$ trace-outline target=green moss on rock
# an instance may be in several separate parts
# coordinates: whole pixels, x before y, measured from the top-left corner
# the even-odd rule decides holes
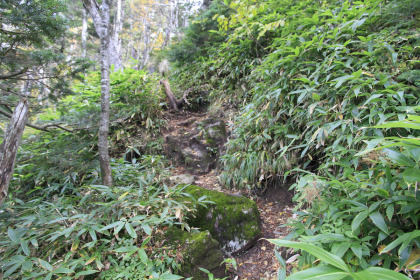
[[[181,245],[183,252],[184,261],[181,270],[179,274],[185,277],[193,277],[193,279],[208,279],[207,275],[198,268],[204,268],[208,270],[217,277],[224,278],[224,268],[220,265],[223,261],[223,254],[217,241],[211,237],[210,233],[207,231],[196,233],[192,233],[173,227],[167,231],[165,235],[169,243],[173,245]]]
[[[245,197],[235,196],[215,191],[205,189],[192,185],[185,188],[185,192],[189,193],[197,199],[203,196],[207,196],[209,200],[213,201],[215,204],[208,205],[207,207],[199,206],[194,216],[190,216],[188,222],[190,226],[197,227],[203,230],[208,230],[215,239],[219,242],[224,253],[228,255],[248,248],[259,238],[261,231],[259,214],[257,206],[255,202]]]

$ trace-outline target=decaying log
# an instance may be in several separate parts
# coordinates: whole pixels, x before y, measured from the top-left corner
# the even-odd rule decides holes
[[[170,109],[178,110],[182,108],[184,105],[185,104],[190,105],[190,104],[187,99],[187,97],[193,90],[193,88],[191,88],[184,92],[184,93],[183,97],[179,100],[177,100],[172,91],[168,80],[167,79],[163,79],[159,82],[164,85],[165,92],[168,98],[168,101]]]

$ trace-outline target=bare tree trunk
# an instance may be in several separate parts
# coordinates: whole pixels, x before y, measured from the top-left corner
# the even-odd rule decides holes
[[[82,57],[84,58],[86,57],[87,49],[86,45],[87,41],[87,12],[86,8],[83,7],[83,17],[82,32],[81,37],[82,35]]]
[[[98,139],[99,157],[101,172],[102,184],[108,186],[112,186],[112,176],[108,145],[110,103],[110,68],[109,70],[110,62],[109,58],[110,46],[111,41],[110,24],[110,9],[112,4],[112,0],[103,0],[100,8],[96,0],[82,0],[85,8],[89,10],[94,23],[95,29],[101,40],[100,52],[101,72],[101,118],[99,126],[99,135]]]
[[[115,70],[123,69],[122,58],[122,41],[119,35],[121,34],[123,26],[124,18],[124,11],[123,7],[124,7],[125,0],[117,0],[117,7],[116,16],[114,19],[114,23],[112,33],[110,48],[110,64],[114,64]]]
[[[89,12],[93,21],[94,27],[100,38],[102,36],[98,33],[102,30],[102,18],[101,13],[104,7],[103,5],[99,5],[96,0],[81,0],[84,6]],[[114,65],[116,70],[121,69],[122,65],[122,57],[119,53],[118,40],[115,39],[119,36],[119,32],[116,32],[118,36],[111,36],[109,40],[110,57],[109,58],[110,63]],[[107,7],[110,9],[111,8],[112,0],[107,0],[111,4]],[[107,12],[110,13],[110,11]],[[122,13],[121,17],[122,18]],[[109,29],[109,24],[108,27]],[[115,30],[115,25],[114,28]]]
[[[112,186],[112,176],[108,145],[110,103],[110,71],[109,66],[110,36],[109,28],[110,18],[110,7],[113,0],[104,0],[101,6],[102,21],[101,32],[101,45],[100,49],[101,61],[101,118],[99,128],[98,147],[99,145],[99,158],[101,170],[102,183],[107,186]]]
[[[7,197],[10,181],[13,175],[13,173],[17,152],[21,138],[23,134],[24,128],[29,116],[29,108],[28,103],[26,99],[20,101],[14,111],[11,119],[3,142],[0,147],[0,207],[3,203],[5,198]]]
[[[148,58],[150,51],[150,43],[151,29],[151,25],[148,19],[144,19],[144,43],[145,45],[143,51],[143,55],[140,67],[140,70],[145,68],[146,66],[146,64],[149,58]]]

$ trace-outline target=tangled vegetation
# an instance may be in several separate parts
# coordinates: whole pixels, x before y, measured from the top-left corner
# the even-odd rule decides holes
[[[234,1],[215,2],[236,11],[229,16],[218,14],[209,19],[220,23],[217,33],[226,35],[226,42],[214,44],[208,55],[182,67],[185,77],[194,77],[193,83],[211,86],[213,101],[238,108],[238,113],[232,126],[233,132],[224,157],[221,179],[227,186],[254,189],[281,184],[287,180],[295,179],[296,218],[289,225],[293,229],[288,239],[297,239],[320,246],[352,265],[355,271],[377,265],[401,271],[414,278],[418,276],[418,255],[420,242],[418,223],[420,215],[417,187],[420,180],[419,157],[419,128],[420,94],[419,85],[420,1],[267,1]],[[299,263],[302,268],[311,267],[317,258],[304,252]]]
[[[224,112],[233,109],[236,113],[231,124],[231,135],[221,162],[221,181],[228,187],[258,190],[292,181],[296,204],[294,220],[289,221],[290,233],[286,240],[270,240],[275,244],[302,250],[296,272],[289,279],[308,279],[314,275],[332,279],[418,279],[420,262],[420,206],[418,186],[420,179],[420,0],[317,1],[303,0],[214,0],[209,9],[204,11],[187,29],[183,38],[164,52],[176,66],[170,78],[174,88],[182,92],[190,89],[198,105],[206,91],[212,107]],[[168,226],[189,227],[183,216],[205,202],[185,194],[180,187],[169,188],[165,183],[167,163],[161,155],[163,150],[161,130],[166,124],[162,114],[166,103],[159,84],[159,75],[127,68],[111,74],[111,115],[110,136],[114,187],[101,186],[97,156],[97,143],[101,88],[101,78],[98,72],[87,73],[83,82],[74,83],[71,94],[37,115],[39,125],[56,119],[69,124],[64,131],[27,131],[20,150],[8,200],[0,209],[0,270],[4,279],[75,279],[86,276],[95,279],[177,279],[182,257],[174,249],[163,247],[164,233]],[[279,271],[279,280],[286,277],[284,260],[277,254],[282,267]]]

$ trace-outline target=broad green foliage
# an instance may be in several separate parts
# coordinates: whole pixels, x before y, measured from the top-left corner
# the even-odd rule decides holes
[[[320,160],[332,163],[343,160],[357,167],[359,162],[351,157],[361,146],[360,141],[366,137],[380,133],[378,130],[361,128],[379,124],[387,120],[399,120],[414,112],[414,108],[419,105],[416,89],[410,84],[397,82],[394,68],[399,68],[401,72],[408,71],[407,63],[416,51],[415,43],[419,41],[419,34],[409,29],[403,29],[408,40],[401,40],[399,35],[392,35],[392,28],[386,28],[380,21],[378,1],[356,2],[352,3],[337,1],[337,3],[314,3],[307,1],[300,1],[295,7],[277,5],[277,18],[283,18],[286,22],[284,27],[278,30],[278,38],[274,39],[271,53],[267,55],[262,64],[253,71],[252,80],[254,86],[252,101],[243,108],[235,126],[234,140],[229,143],[227,155],[224,157],[225,173],[222,178],[228,185],[254,187],[277,179],[292,167],[315,168]],[[413,21],[405,21],[406,26],[411,26]]]
[[[148,128],[155,128],[159,124],[154,122],[161,116],[161,103],[165,101],[164,96],[160,90],[158,75],[152,75],[144,71],[139,71],[131,69],[126,69],[123,71],[112,72],[111,77],[111,123],[122,121],[129,119],[133,119],[140,125],[146,126]],[[66,114],[63,118],[82,127],[88,127],[96,124],[99,117],[96,113],[100,111],[100,72],[93,72],[88,75],[83,83],[79,83],[74,86],[74,91],[78,93],[77,95],[70,97],[63,101],[61,108],[62,112]]]
[[[163,227],[179,223],[184,224],[181,213],[190,211],[198,201],[188,198],[188,205],[182,202],[185,195],[181,188],[168,188],[161,180],[156,164],[160,165],[158,159],[143,158],[139,163],[133,164],[118,163],[113,167],[115,187],[95,185],[74,188],[74,194],[55,196],[51,199],[46,195],[39,195],[25,201],[16,198],[8,201],[0,211],[0,244],[3,249],[0,259],[0,268],[5,279],[50,279],[54,277],[63,277],[60,279],[72,279],[91,274],[101,275],[101,279],[143,279],[150,276],[161,279],[178,279],[167,272],[178,269],[175,259],[175,252],[168,250],[164,252],[159,246]]]
[[[231,187],[259,188],[282,183],[288,177],[296,178],[297,182],[294,186],[298,210],[291,224],[293,230],[289,238],[299,238],[323,247],[360,271],[376,265],[404,271],[408,275],[415,277],[420,241],[418,234],[419,206],[417,187],[419,182],[419,145],[418,115],[420,111],[420,91],[419,87],[420,51],[420,0],[390,1],[344,1],[272,0],[224,1],[234,12],[231,16],[215,15],[220,25],[220,33],[229,31],[226,42],[215,44],[208,56],[199,58],[184,68],[178,76],[184,81],[208,87],[217,98],[239,106],[239,115],[232,127],[233,132],[222,161],[223,165],[222,182]],[[304,252],[299,263],[302,267],[311,266],[316,259]]]
[[[50,186],[49,190],[55,192],[64,192],[82,184],[86,176],[92,176],[97,168],[97,134],[100,112],[100,74],[96,72],[88,74],[85,82],[76,84],[73,89],[76,94],[63,99],[56,110],[46,110],[38,116],[40,122],[48,123],[52,120],[60,118],[64,122],[71,124],[74,132],[62,132],[56,131],[27,134],[21,147],[15,172],[15,178],[12,182],[14,187],[23,193],[34,188],[45,189],[45,186]],[[111,76],[111,153],[115,158],[124,157],[129,162],[145,154],[158,154],[162,149],[162,142],[158,137],[160,128],[163,124],[161,103],[164,99],[158,83],[158,76],[149,75],[147,72],[128,69],[123,72],[114,72]]]
[[[341,165],[343,171],[335,176],[329,173],[329,177],[323,177],[312,174],[303,176],[295,186],[297,193],[298,206],[309,205],[309,210],[296,212],[296,219],[291,224],[293,230],[289,238],[299,238],[328,249],[333,253],[356,267],[366,268],[372,265],[379,265],[392,269],[396,266],[407,274],[418,278],[417,268],[420,263],[419,255],[420,235],[419,227],[420,213],[420,204],[417,185],[420,181],[420,144],[419,139],[410,135],[406,137],[374,137],[368,141],[365,150],[357,154],[361,159],[361,164],[366,170],[357,170],[348,165]],[[406,120],[384,123],[374,127],[392,129],[411,129],[413,134],[420,130],[420,118],[410,114]],[[309,255],[304,255],[300,260],[300,264],[305,266],[313,262],[314,258]]]
[[[343,279],[366,280],[381,280],[385,279],[402,280],[408,280],[408,277],[391,270],[375,267],[371,267],[361,271],[352,271],[349,266],[338,257],[316,246],[309,243],[302,243],[276,239],[268,240],[278,246],[283,246],[306,251],[328,265],[322,265],[292,274],[292,275],[286,278],[289,280],[301,280],[320,279],[339,280]],[[280,257],[280,261],[283,267],[279,280],[283,280],[286,279],[285,274],[285,261]]]

